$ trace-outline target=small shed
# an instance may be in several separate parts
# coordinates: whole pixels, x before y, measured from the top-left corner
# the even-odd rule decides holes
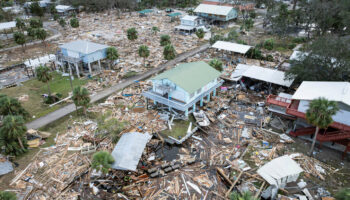
[[[115,161],[112,165],[113,170],[114,169],[132,171],[136,171],[139,161],[146,145],[152,137],[152,135],[146,132],[147,133],[133,132],[129,132],[131,133],[126,133],[122,135],[117,144],[112,152],[112,155]]]
[[[139,16],[146,16],[147,13],[151,13],[154,11],[151,9],[145,9],[137,12],[141,15]]]
[[[303,170],[299,165],[298,163],[297,163],[287,155],[284,156],[276,158],[271,161],[267,163],[259,169],[257,171],[258,174],[263,178],[270,184],[272,188],[271,195],[273,197],[277,194],[278,188],[284,188],[288,182],[294,182],[298,179],[299,175]]]
[[[64,5],[58,5],[55,7],[57,11],[60,15],[64,15],[74,10],[74,8],[70,6]]]
[[[165,16],[169,16],[171,18],[171,22],[172,22],[176,19],[174,18],[177,18],[182,15],[181,13],[177,12],[173,13],[170,13]]]
[[[237,10],[231,6],[212,5],[206,4],[199,4],[194,11],[196,14],[197,15],[207,19],[210,21],[220,21],[224,22],[237,18]]]

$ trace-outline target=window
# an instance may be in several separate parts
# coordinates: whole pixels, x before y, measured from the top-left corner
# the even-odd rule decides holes
[[[194,93],[193,93],[191,94],[190,95],[190,99],[194,97]]]
[[[202,90],[202,88],[201,88],[197,90],[197,94],[199,94]]]

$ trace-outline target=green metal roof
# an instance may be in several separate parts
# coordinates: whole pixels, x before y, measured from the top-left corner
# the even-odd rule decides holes
[[[173,68],[162,73],[151,79],[156,80],[167,79],[171,81],[186,91],[190,94],[194,93],[197,90],[201,88],[221,75],[221,73],[203,61],[198,62],[186,63],[178,65],[177,67]]]
[[[146,10],[138,11],[138,13],[143,14],[150,13],[154,11],[151,9],[144,9]]]
[[[166,16],[173,17],[174,17],[182,15],[181,13],[177,12],[175,13],[166,14],[168,15]]]

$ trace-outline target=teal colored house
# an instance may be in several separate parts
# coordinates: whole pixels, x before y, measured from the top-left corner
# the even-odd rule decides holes
[[[56,64],[63,66],[67,63],[69,67],[68,68],[72,70],[70,66],[74,64],[76,73],[80,78],[80,72],[84,73],[84,68],[86,68],[91,76],[93,69],[92,71],[91,63],[97,62],[99,67],[99,72],[101,69],[101,65],[100,61],[107,57],[107,49],[109,46],[101,44],[80,40],[75,41],[64,44],[59,47],[61,49],[57,53],[56,57],[57,61]]]
[[[198,5],[194,11],[194,12],[196,15],[206,19],[209,21],[213,22],[214,21],[219,21],[224,22],[232,20],[237,18],[238,14],[236,9],[230,6],[225,6],[206,4],[200,4],[199,7]]]
[[[168,106],[169,110],[174,109],[185,112],[186,116],[187,116],[189,112],[196,110],[196,103],[199,103],[202,107],[204,100],[210,101],[210,97],[211,95],[215,96],[217,88],[222,85],[223,81],[218,80],[221,74],[220,72],[216,70],[206,63],[202,61],[199,62],[185,63],[156,76],[151,79],[152,83],[152,89],[148,91],[145,91],[141,94],[148,99],[152,100],[155,104],[159,103]]]

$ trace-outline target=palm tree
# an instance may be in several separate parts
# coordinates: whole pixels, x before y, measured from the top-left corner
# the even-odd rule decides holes
[[[29,113],[25,110],[17,99],[1,94],[0,101],[0,115],[4,116],[9,115],[19,115],[24,117],[22,118],[27,118],[29,117]]]
[[[22,116],[18,116],[8,115],[3,120],[3,124],[0,129],[0,146],[4,146],[5,147],[5,151],[7,154],[18,155],[25,152],[26,139],[25,136],[27,130],[23,119]]]
[[[41,28],[40,28],[36,30],[36,37],[41,40],[42,40],[43,44],[46,46],[45,39],[46,39],[48,35],[45,29]]]
[[[79,86],[75,88],[74,87],[73,94],[72,98],[74,103],[78,108],[78,106],[82,106],[83,108],[84,115],[86,115],[86,110],[90,102],[90,98],[88,90],[85,88]]]
[[[79,20],[75,17],[71,19],[70,20],[70,24],[72,28],[79,28]],[[78,37],[79,35],[79,29],[78,31]]]
[[[141,45],[138,50],[138,53],[140,57],[143,57],[144,65],[145,67],[145,60],[150,54],[150,50],[149,52],[148,46],[144,45]]]
[[[203,39],[205,34],[204,30],[203,29],[199,29],[196,31],[196,35],[199,39]]]
[[[21,32],[15,32],[14,35],[14,39],[16,43],[22,46],[23,53],[24,51],[25,53],[24,45],[26,42],[25,35]]]
[[[66,24],[67,24],[66,21],[62,18],[61,17],[58,21],[60,26],[63,28],[65,28]]]
[[[223,65],[222,61],[215,58],[209,62],[209,65],[213,67],[215,69],[221,72],[223,71],[223,69],[222,65]]]
[[[138,37],[137,33],[138,35],[138,33],[136,29],[134,28],[129,28],[127,31],[127,38],[131,41],[133,41],[137,39]]]
[[[171,44],[170,37],[169,35],[161,35],[160,40],[160,44],[161,46],[165,46],[169,44]]]
[[[168,45],[164,47],[164,49],[163,54],[165,59],[167,60],[171,60],[175,58],[176,57],[176,53],[174,47],[170,44],[168,44]]]
[[[99,151],[101,152],[97,152],[93,155],[92,164],[92,168],[102,172],[106,174],[111,167],[112,166],[110,165],[114,163],[114,159],[110,153],[105,151]]]
[[[310,102],[309,107],[306,113],[306,118],[309,123],[315,126],[316,126],[316,130],[314,136],[311,148],[308,156],[312,156],[312,154],[315,144],[319,130],[320,129],[324,129],[328,127],[333,121],[332,116],[336,114],[339,109],[337,103],[333,101],[328,101],[327,99],[323,98],[317,98],[319,99],[315,99]]]
[[[47,83],[48,89],[48,95],[51,96],[51,92],[49,82],[52,78],[52,75],[49,68],[46,66],[40,65],[40,66],[36,68],[35,72],[38,80],[44,83]]]
[[[156,35],[158,31],[159,32],[160,31],[158,27],[154,26],[153,25],[152,30],[153,34]]]
[[[16,18],[16,26],[18,29],[19,30],[23,33],[26,26],[24,20],[23,20],[20,18]]]
[[[111,66],[113,62],[119,58],[119,55],[117,49],[114,47],[110,47],[108,48],[107,49],[107,58],[110,62],[109,65],[109,69],[111,69]]]
[[[230,199],[231,200],[258,200],[252,196],[251,192],[246,192],[241,195],[237,192],[232,192],[229,197]]]
[[[0,191],[0,199],[3,200],[17,200],[17,197],[15,193],[14,192],[6,191]]]

